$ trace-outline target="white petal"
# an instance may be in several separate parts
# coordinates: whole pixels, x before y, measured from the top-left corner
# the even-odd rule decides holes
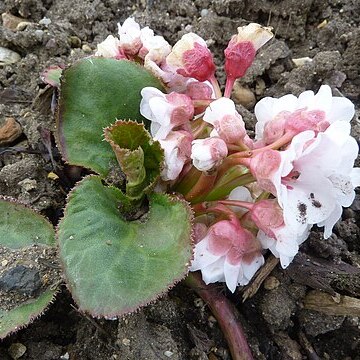
[[[224,274],[224,267],[225,257],[220,257],[217,261],[202,269],[201,269],[203,281],[207,284],[212,283],[220,281],[225,281]]]
[[[330,237],[331,236],[333,227],[341,217],[343,209],[342,208],[339,204],[336,204],[336,205],[333,211],[324,221],[319,223],[318,226],[324,226],[324,238],[326,239]]]
[[[336,121],[341,121],[350,122],[354,116],[355,112],[355,108],[353,103],[348,99],[344,97],[333,97],[332,100],[332,105],[331,110],[327,115],[327,120],[331,123],[332,123]]]
[[[207,246],[208,243],[207,238],[205,238],[195,245],[194,254],[194,259],[192,262],[190,270],[192,271],[201,270],[214,263],[221,257],[214,255],[208,251]]]
[[[243,276],[242,272],[242,268],[241,264],[236,265],[232,265],[226,261],[225,260],[224,267],[224,273],[226,284],[229,290],[230,290],[233,294],[238,284],[238,278]]]
[[[241,285],[245,285],[250,281],[257,271],[264,263],[265,262],[264,258],[261,254],[260,256],[254,258],[252,262],[248,264],[249,263],[242,262],[243,276],[244,277],[240,278],[241,273],[239,276],[238,283]]]
[[[355,168],[351,171],[350,175],[353,186],[356,187],[360,186],[360,168]]]

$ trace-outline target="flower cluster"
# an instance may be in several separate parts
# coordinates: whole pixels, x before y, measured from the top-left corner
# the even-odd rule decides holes
[[[354,115],[354,106],[347,98],[333,96],[329,86],[321,86],[318,92],[306,91],[299,96],[287,95],[277,99],[268,97],[259,101],[255,107],[256,123],[255,139],[249,138],[243,120],[230,96],[235,80],[242,77],[253,61],[257,51],[273,37],[271,30],[254,23],[238,28],[238,34],[232,37],[225,51],[225,71],[227,78],[223,95],[216,79],[213,57],[204,40],[194,33],[185,34],[172,48],[162,36],[155,36],[152,30],[140,27],[133,19],[127,19],[119,29],[119,38],[110,36],[98,46],[96,55],[140,62],[163,82],[165,92],[149,87],[143,89],[140,113],[151,122],[150,132],[153,138],[159,141],[164,151],[165,161],[161,176],[163,188],[180,193],[191,203],[195,213],[195,248],[191,271],[200,270],[206,283],[224,281],[233,293],[237,285],[246,285],[264,262],[263,254],[267,248],[280,260],[282,267],[287,267],[297,253],[300,245],[306,240],[313,225],[324,226],[324,238],[330,237],[334,225],[341,217],[343,207],[349,206],[355,198],[354,188],[360,185],[360,169],[352,167],[359,151],[357,141],[350,135],[350,121]]]

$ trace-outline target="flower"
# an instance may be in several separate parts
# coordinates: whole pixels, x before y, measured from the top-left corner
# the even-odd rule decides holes
[[[293,131],[296,133],[307,130],[323,131],[331,124],[336,121],[342,121],[349,122],[353,117],[355,112],[354,107],[350,100],[342,97],[333,97],[329,86],[323,84],[316,95],[311,91],[302,92],[299,97],[289,94],[277,99],[269,97],[264,98],[257,103],[255,107],[255,113],[257,120],[255,128],[255,139],[259,140],[263,139],[264,144],[269,144],[280,138],[286,131]]]
[[[250,23],[248,26],[238,27],[238,34],[233,36],[224,52],[225,54],[225,71],[228,78],[234,79],[244,76],[247,70],[253,62],[257,50],[261,47],[273,37],[270,28],[267,28],[255,23]]]
[[[192,141],[191,159],[193,160],[193,164],[198,170],[203,171],[209,171],[218,166],[227,155],[228,151],[226,143],[222,139],[215,137],[210,137],[212,138],[199,139]]]
[[[261,248],[260,244],[250,232],[242,227],[236,217],[231,220],[222,220],[210,226],[205,237],[195,244],[194,258],[190,270],[193,271],[201,270],[203,281],[207,284],[219,281],[225,281],[227,286],[231,292],[235,291],[237,285],[246,285],[264,262],[264,259],[261,253]]]
[[[240,114],[236,111],[234,102],[228,98],[223,97],[214,101],[206,108],[203,120],[209,123],[214,126],[215,133],[214,131],[210,136],[218,136],[223,139],[226,143],[231,144],[236,144],[240,141],[241,143],[246,136],[247,136],[244,122]]]
[[[176,72],[182,76],[194,78],[199,81],[205,81],[214,76],[215,68],[212,55],[208,49],[205,41],[199,36],[193,33],[189,33],[182,36],[182,37],[174,46],[171,52],[166,59],[166,63],[175,69]]]
[[[151,133],[154,139],[158,140],[161,139],[165,139],[171,130],[179,126],[187,123],[192,119],[194,112],[194,108],[191,99],[186,95],[173,92],[169,94],[164,94],[158,89],[151,87],[146,87],[141,90],[142,99],[140,105],[140,113],[145,117],[151,121]]]
[[[132,18],[127,18],[121,26],[118,22],[118,32],[120,39],[120,45],[125,54],[132,56],[136,55],[141,48],[142,44],[140,37],[141,32],[139,24]]]
[[[95,56],[103,56],[101,57],[120,59],[125,59],[126,57],[121,48],[120,47],[120,43],[119,39],[111,35],[109,35],[104,41],[97,45],[97,50],[95,54]]]
[[[189,132],[180,130],[181,131],[171,131],[164,140],[159,140],[160,144],[164,151],[165,161],[164,168],[161,173],[162,180],[167,181],[175,180],[181,172],[185,163],[189,160],[191,152],[191,142],[193,138]]]
[[[350,124],[345,121],[338,121],[333,123],[323,132],[317,134],[313,131],[305,131],[295,136],[287,149],[281,152],[281,163],[277,172],[273,174],[272,181],[276,190],[273,194],[278,198],[279,205],[283,208],[285,222],[295,227],[300,226],[303,230],[309,225],[317,224],[319,226],[324,226],[324,237],[328,238],[331,234],[333,226],[340,219],[343,207],[350,206],[355,196],[354,188],[360,185],[360,168],[353,168],[354,162],[358,155],[359,148],[355,139],[350,136]]]

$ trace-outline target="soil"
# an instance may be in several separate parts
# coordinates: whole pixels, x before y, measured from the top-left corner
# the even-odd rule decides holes
[[[46,88],[38,75],[50,65],[66,65],[91,53],[106,36],[116,32],[116,23],[132,15],[143,26],[148,25],[173,44],[186,32],[193,31],[205,38],[216,59],[219,80],[224,81],[222,52],[237,27],[250,21],[272,26],[277,38],[262,49],[251,69],[238,86],[234,97],[250,131],[254,127],[253,102],[265,96],[280,96],[286,93],[298,94],[307,89],[317,90],[321,84],[331,85],[334,95],[347,97],[355,103],[357,112],[353,123],[353,135],[358,141],[360,132],[359,112],[360,106],[360,2],[356,0],[244,0],[184,0],[180,2],[167,0],[2,0],[0,4],[0,14],[7,13],[24,19],[15,32],[4,18],[0,25],[0,45],[17,53],[12,64],[0,64],[0,126],[7,137],[0,147],[0,194],[10,196],[30,205],[56,224],[61,216],[67,192],[82,173],[81,169],[62,164],[51,134],[54,129],[54,121],[50,110],[52,91]],[[351,311],[341,316],[305,309],[304,300],[311,289],[320,289],[330,293],[360,298],[359,272],[360,260],[360,194],[353,205],[345,210],[330,239],[324,241],[319,231],[314,231],[289,269],[284,271],[277,267],[254,297],[242,303],[242,288],[234,295],[228,294],[240,311],[244,328],[255,359],[360,359],[360,317]],[[93,319],[78,312],[67,291],[64,287],[45,314],[26,328],[0,342],[0,360],[16,359],[37,360],[73,359],[87,360],[184,359],[231,359],[226,343],[218,326],[205,303],[180,283],[163,298],[136,313],[115,321]]]

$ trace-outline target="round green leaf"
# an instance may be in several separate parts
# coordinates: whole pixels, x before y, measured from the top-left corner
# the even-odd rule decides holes
[[[191,213],[188,205],[184,202],[164,194],[153,194],[150,198],[150,210],[144,220],[128,222],[121,217],[118,208],[122,195],[116,187],[104,187],[99,177],[92,176],[85,179],[71,192],[64,216],[58,227],[58,239],[60,247],[60,254],[69,288],[80,309],[96,316],[114,317],[130,312],[154,300],[186,275],[192,254],[191,233]]]
[[[143,67],[133,62],[125,60],[118,60],[95,57],[91,57],[80,61],[63,71],[57,117],[57,123],[58,131],[57,138],[60,149],[65,160],[72,164],[87,167],[104,176],[108,174],[110,168],[116,164],[116,159],[110,145],[103,141],[103,129],[112,124],[118,119],[146,121],[140,114],[141,89],[147,86],[162,88],[161,82]]]
[[[15,249],[36,244],[54,245],[55,241],[55,235],[53,227],[44,217],[22,204],[4,199],[0,199],[0,246],[4,246],[13,249]]]
[[[10,334],[22,328],[30,323],[37,317],[43,313],[49,305],[53,299],[55,295],[55,290],[48,289],[35,299],[32,300],[13,309],[8,311],[0,309],[0,339],[4,338]]]
[[[0,247],[16,250],[26,248],[35,244],[40,244],[44,246],[50,246],[55,245],[55,233],[52,225],[42,216],[26,206],[9,199],[0,198]],[[0,338],[3,338],[25,326],[38,316],[43,313],[55,295],[55,290],[47,289],[35,298],[29,299],[26,303],[22,303],[10,310],[0,309]],[[1,262],[8,259],[0,259]]]

